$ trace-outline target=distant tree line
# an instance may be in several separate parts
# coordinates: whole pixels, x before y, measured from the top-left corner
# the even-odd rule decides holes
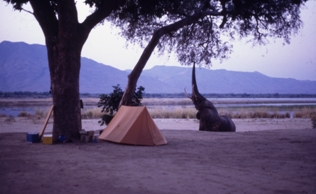
[[[30,98],[28,97],[37,98],[47,98],[51,97],[51,94],[48,92],[37,92],[23,91],[7,92],[0,91],[0,98]]]
[[[316,98],[316,93],[314,94],[288,94],[272,93],[260,94],[238,93],[205,93],[207,94],[202,94],[207,98]],[[34,92],[24,91],[6,92],[0,91],[0,98],[49,98],[51,97],[51,93],[47,92]],[[182,93],[143,93],[143,98],[186,98],[186,96]],[[80,96],[82,98],[99,98],[101,94],[93,93],[81,93]]]
[[[257,94],[241,93],[206,93],[202,95],[206,97],[207,98],[315,98],[316,96],[316,94],[289,94],[269,93]],[[144,98],[182,98],[187,97],[183,94],[185,93],[158,93],[150,94],[146,93],[142,96],[144,96]]]

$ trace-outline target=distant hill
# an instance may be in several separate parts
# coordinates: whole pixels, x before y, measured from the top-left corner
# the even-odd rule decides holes
[[[19,91],[27,91],[42,92],[49,91],[50,83],[47,56],[45,46],[34,44],[30,45],[22,42],[13,42],[4,41],[0,43],[0,91],[8,92]],[[257,72],[241,72],[222,70],[211,70],[203,68],[197,68],[196,71],[198,87],[201,93],[267,93],[316,94],[316,81],[301,81],[293,79],[275,78],[269,77]],[[143,71],[137,85],[145,86],[145,93],[182,93],[185,86],[190,93],[191,89],[191,75],[192,67],[155,66],[151,69]],[[81,59],[80,90],[81,93],[108,93],[113,91],[112,86],[119,84],[123,90],[127,83],[128,71],[122,71],[111,66],[102,64],[84,57]]]
[[[316,94],[316,81],[300,81],[295,79],[275,78],[269,77],[258,72],[242,72],[222,70],[211,70],[203,68],[197,68],[196,70],[197,82],[200,92],[207,93],[284,93],[299,94],[297,93]],[[181,67],[160,66],[156,66],[151,69],[143,71],[142,75],[154,78],[165,83],[167,83],[172,87],[180,87],[183,92],[183,87],[187,87],[187,91],[191,91],[191,77],[192,67],[187,68]]]

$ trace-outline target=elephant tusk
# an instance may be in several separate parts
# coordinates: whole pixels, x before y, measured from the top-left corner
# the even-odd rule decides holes
[[[196,89],[195,91],[195,86],[193,83],[192,88],[192,97],[190,98],[195,98],[196,99],[197,98]],[[198,94],[200,93],[198,92],[197,92]]]
[[[192,100],[192,97],[189,96],[186,91],[186,87],[185,86],[184,91],[185,95],[190,99]]]

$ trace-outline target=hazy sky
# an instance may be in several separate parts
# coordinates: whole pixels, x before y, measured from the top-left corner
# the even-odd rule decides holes
[[[284,78],[293,78],[301,80],[316,80],[316,0],[310,0],[302,9],[301,14],[301,18],[304,24],[299,33],[292,37],[290,45],[283,45],[283,39],[270,39],[268,44],[264,46],[257,46],[253,47],[251,43],[247,43],[243,40],[233,42],[234,47],[229,59],[225,60],[221,63],[215,60],[211,69],[223,69],[248,72],[258,71],[268,76]],[[141,55],[142,49],[138,46],[131,45],[126,48],[126,41],[118,36],[116,30],[112,28],[106,22],[105,24],[96,26],[92,31],[82,50],[82,56],[89,58],[101,63],[113,66],[122,70],[128,69],[132,69]],[[0,20],[0,42],[6,40],[14,42],[21,41],[31,44],[45,44],[43,34],[36,20],[31,14],[24,12],[13,11],[12,5],[8,5],[2,0],[0,0],[0,11],[1,15]],[[146,70],[156,65],[165,65],[180,66],[180,63],[172,56],[164,56],[152,55],[146,66]],[[92,11],[86,6],[83,5],[79,7],[79,20],[81,21]]]

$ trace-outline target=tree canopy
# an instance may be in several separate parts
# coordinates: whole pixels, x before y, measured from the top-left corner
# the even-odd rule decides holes
[[[115,11],[106,19],[121,29],[121,35],[133,43],[138,43],[143,46],[150,40],[154,32],[160,30],[165,34],[161,37],[157,46],[160,54],[168,52],[174,51],[182,64],[188,65],[194,63],[210,65],[214,58],[222,59],[226,57],[232,51],[232,47],[228,40],[248,37],[253,44],[265,44],[268,37],[283,38],[286,43],[289,43],[291,35],[296,33],[302,24],[300,17],[300,6],[304,4],[307,0],[175,0],[171,1],[165,0],[157,0],[151,1],[141,0],[137,1],[131,0],[127,0],[125,4]],[[182,23],[182,28],[169,28],[173,24]]]

